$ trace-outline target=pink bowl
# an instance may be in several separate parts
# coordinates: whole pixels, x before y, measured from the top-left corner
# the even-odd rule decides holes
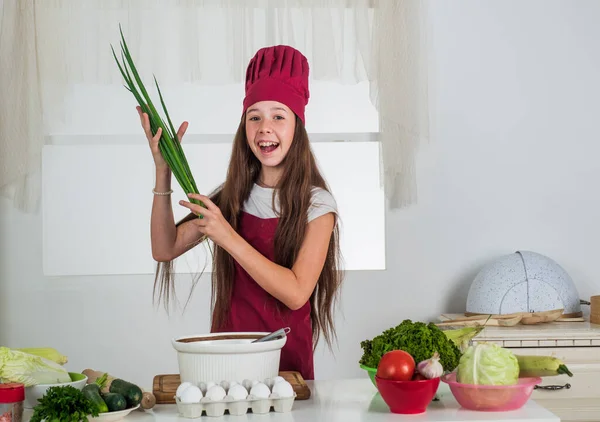
[[[427,407],[434,397],[437,391],[440,382],[440,378],[436,378],[428,380],[400,381],[387,380],[375,376],[376,384],[380,394],[392,413],[403,414],[417,414],[424,413]]]
[[[456,373],[450,373],[441,377],[442,381],[448,384],[453,395],[459,404],[463,407],[470,410],[489,411],[506,411],[519,409],[528,401],[536,385],[542,382],[541,377],[519,378],[517,384],[511,385],[497,385],[499,386],[462,384],[456,381]]]

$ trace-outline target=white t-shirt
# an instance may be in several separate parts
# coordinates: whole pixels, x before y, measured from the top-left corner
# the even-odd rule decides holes
[[[279,204],[277,200],[275,202],[275,211],[272,206],[272,202],[274,189],[262,187],[255,183],[248,199],[247,199],[242,210],[256,217],[264,219],[273,218],[278,218]],[[311,205],[308,211],[308,222],[309,222],[322,215],[332,212],[337,215],[337,205],[335,200],[329,192],[316,186],[312,191]]]

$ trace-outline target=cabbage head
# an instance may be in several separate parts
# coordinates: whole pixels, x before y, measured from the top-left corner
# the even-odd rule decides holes
[[[5,347],[0,347],[0,382],[9,382],[22,383],[26,387],[41,384],[57,384],[71,382],[70,376],[66,369],[57,363],[45,358]]]
[[[519,375],[519,365],[516,357],[513,352],[494,343],[482,342],[468,348],[461,357],[457,369],[457,382],[466,384],[481,385],[512,385],[517,383]]]

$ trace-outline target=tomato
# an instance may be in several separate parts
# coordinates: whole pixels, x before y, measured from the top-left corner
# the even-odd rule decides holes
[[[402,350],[394,350],[384,354],[379,362],[377,370],[377,376],[384,379],[402,381],[407,381],[411,380],[415,371],[415,362],[413,357],[408,353]]]

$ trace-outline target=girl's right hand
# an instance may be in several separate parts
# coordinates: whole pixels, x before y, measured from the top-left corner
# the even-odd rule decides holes
[[[157,169],[168,170],[169,168],[160,151],[159,146],[159,141],[162,135],[162,130],[160,127],[154,136],[152,134],[148,115],[142,112],[141,106],[136,106],[136,108],[140,117],[141,124],[149,144],[155,163]],[[188,122],[183,121],[177,133],[177,137],[181,143],[181,141],[188,127]]]

